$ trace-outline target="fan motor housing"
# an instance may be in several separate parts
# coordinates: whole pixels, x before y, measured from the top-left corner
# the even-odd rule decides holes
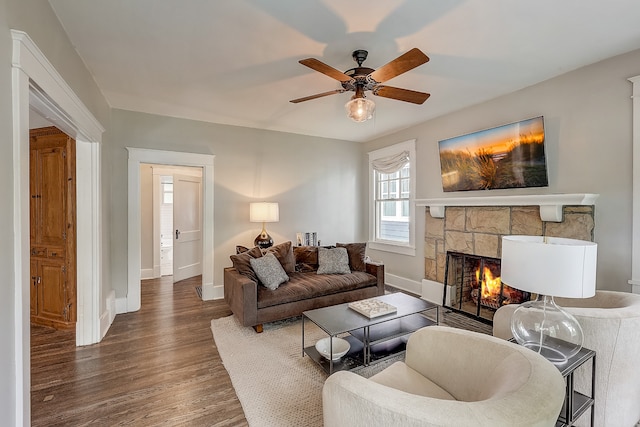
[[[374,86],[379,84],[369,77],[368,76],[376,70],[366,67],[357,67],[348,70],[343,73],[348,76],[353,80],[345,82],[341,82],[342,87],[346,90],[351,91],[355,91],[357,86],[362,86],[364,90],[372,90]]]

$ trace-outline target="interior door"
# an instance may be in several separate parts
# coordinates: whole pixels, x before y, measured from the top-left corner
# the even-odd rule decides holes
[[[194,276],[202,274],[202,186],[200,177],[174,174],[173,196],[174,224],[174,242],[173,279],[174,283]]]

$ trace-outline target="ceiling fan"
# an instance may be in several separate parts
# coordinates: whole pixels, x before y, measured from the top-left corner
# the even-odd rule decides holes
[[[369,53],[365,50],[355,50],[352,56],[358,67],[342,72],[314,58],[302,59],[299,63],[339,81],[342,88],[292,100],[289,102],[298,103],[330,95],[351,91],[355,92],[351,99],[345,106],[349,117],[356,121],[361,122],[371,118],[376,105],[365,96],[365,91],[371,91],[374,95],[421,105],[431,94],[380,84],[427,62],[429,58],[418,48],[414,48],[376,70],[361,66]]]

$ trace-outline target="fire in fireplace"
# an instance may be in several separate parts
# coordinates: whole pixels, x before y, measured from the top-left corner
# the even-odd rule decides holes
[[[497,309],[503,305],[513,303],[521,303],[529,300],[531,295],[502,283],[500,277],[500,259],[479,256],[454,252],[447,252],[447,257],[445,275],[445,292],[443,306],[490,324],[492,323],[493,315]],[[447,295],[447,289],[452,289],[453,295]]]

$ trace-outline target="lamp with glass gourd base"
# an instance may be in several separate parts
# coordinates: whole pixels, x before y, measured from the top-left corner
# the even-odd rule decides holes
[[[555,303],[554,296],[572,298],[587,298],[595,295],[597,247],[595,243],[581,240],[535,236],[504,236],[502,244],[501,279],[503,283],[520,290],[537,294],[537,299],[522,304],[514,311],[511,321],[511,331],[516,342],[542,355],[554,364],[561,365],[577,354],[582,347],[584,335],[581,326],[575,317]]]

